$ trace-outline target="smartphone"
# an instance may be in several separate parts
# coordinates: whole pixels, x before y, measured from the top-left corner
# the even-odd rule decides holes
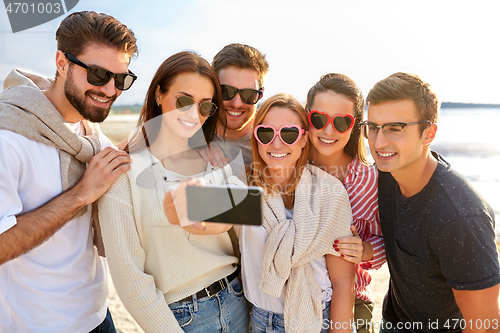
[[[262,221],[261,205],[262,189],[254,186],[244,187],[240,187],[224,185],[207,185],[205,186],[187,186],[186,192],[188,216],[188,220],[195,221],[220,222],[224,223],[250,225],[261,225]]]

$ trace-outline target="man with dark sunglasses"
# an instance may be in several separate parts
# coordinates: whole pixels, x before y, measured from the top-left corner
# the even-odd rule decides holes
[[[70,15],[62,21],[56,33],[58,48],[56,55],[56,79],[50,80],[14,69],[4,81],[5,90],[0,93],[0,212],[0,332],[116,332],[106,302],[108,288],[106,263],[97,253],[103,254],[95,210],[91,204],[104,194],[118,176],[129,169],[130,158],[127,153],[113,149],[111,142],[101,132],[96,122],[102,122],[108,115],[112,105],[121,92],[130,88],[136,77],[128,68],[131,58],[137,54],[136,39],[132,31],[111,16],[92,12],[78,12]]]
[[[220,123],[217,131],[219,137],[217,142],[222,148],[223,152],[232,161],[241,152],[245,166],[251,164],[252,160],[251,139],[253,131],[253,121],[258,103],[262,99],[264,91],[264,81],[269,66],[264,54],[253,47],[237,43],[233,43],[226,46],[215,55],[212,64],[219,77],[227,120],[226,125]],[[223,153],[213,146],[212,152],[199,151],[206,161],[212,158],[212,162],[222,167],[226,163],[225,158],[218,157]],[[241,166],[236,163],[231,163],[235,174],[241,174]],[[214,152],[218,150],[220,154]]]
[[[494,214],[491,208],[471,186],[465,178],[459,174],[438,154],[430,151],[430,144],[436,136],[439,101],[431,86],[416,75],[404,73],[396,73],[375,84],[367,96],[368,110],[367,120],[361,124],[363,134],[368,140],[371,152],[379,171],[378,187],[380,220],[384,238],[387,261],[391,275],[389,289],[384,301],[381,333],[418,332],[483,332],[500,330],[500,309],[499,305],[500,273],[494,230]]]

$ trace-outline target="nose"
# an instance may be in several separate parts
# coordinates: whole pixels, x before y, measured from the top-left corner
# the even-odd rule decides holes
[[[278,134],[274,139],[272,143],[271,144],[271,145],[273,148],[278,150],[279,149],[283,147],[284,145],[284,144],[281,140]]]
[[[380,149],[385,147],[386,146],[387,146],[389,140],[386,137],[381,128],[378,128],[375,138],[371,140],[369,140],[370,146],[372,146],[372,144],[375,149]]]
[[[235,96],[230,102],[233,108],[237,109],[244,105],[245,105],[242,101],[239,93],[238,92]]]
[[[121,91],[116,88],[114,78],[112,78],[108,83],[104,85],[99,87],[101,92],[103,92],[106,96],[110,97],[115,95],[118,96],[121,94]]]
[[[331,122],[329,123],[328,123],[326,127],[323,130],[324,134],[325,134],[329,135],[334,133],[335,132],[333,126]]]
[[[193,103],[193,104],[186,112],[187,116],[191,119],[198,119],[200,116],[201,118],[201,113],[199,113],[199,104],[195,103]]]

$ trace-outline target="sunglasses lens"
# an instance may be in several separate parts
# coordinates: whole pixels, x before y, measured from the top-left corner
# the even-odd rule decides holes
[[[299,131],[298,129],[294,127],[289,127],[291,128],[283,128],[280,133],[282,140],[286,143],[290,145],[295,143],[297,140],[299,136]]]
[[[273,128],[269,128],[262,127],[258,128],[256,134],[257,138],[261,143],[265,145],[270,143],[273,140],[274,136],[274,132]]]
[[[104,69],[100,68],[90,68],[90,66],[87,70],[87,79],[88,83],[89,83],[96,86],[102,86],[108,83],[112,77],[112,73]]]
[[[260,94],[259,95],[259,91],[251,89],[244,89],[240,91],[240,96],[242,101],[247,104],[254,104],[258,102]]]
[[[334,126],[337,130],[338,131],[342,133],[348,130],[351,126],[353,122],[353,121],[350,117],[344,116],[336,116],[333,122]]]
[[[117,74],[115,77],[115,85],[117,89],[122,90],[128,90],[132,85],[135,80],[133,76],[129,74]]]
[[[199,110],[200,114],[204,117],[209,117],[213,115],[216,111],[217,110],[217,106],[214,104],[210,102],[205,102],[201,104]]]
[[[311,124],[314,128],[319,130],[323,128],[327,125],[328,121],[328,117],[326,115],[315,112],[312,112],[310,118]]]
[[[225,85],[221,85],[222,98],[227,101],[233,99],[238,91],[237,88],[231,86]]]
[[[176,108],[179,110],[184,112],[189,110],[191,108],[194,103],[194,102],[190,97],[184,96],[182,96],[178,98],[176,102]]]

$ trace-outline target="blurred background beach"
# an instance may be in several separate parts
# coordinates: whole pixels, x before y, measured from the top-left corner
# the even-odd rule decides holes
[[[500,104],[500,71],[497,40],[500,27],[498,16],[500,4],[497,0],[448,0],[436,1],[362,0],[354,1],[332,0],[274,0],[265,2],[224,0],[147,1],[117,0],[80,0],[71,12],[89,10],[110,14],[124,23],[134,31],[138,39],[140,55],[131,62],[130,69],[139,76],[134,86],[117,98],[115,112],[102,125],[103,131],[115,142],[121,141],[134,128],[139,110],[154,72],[167,57],[182,50],[195,50],[209,61],[224,45],[236,42],[251,45],[266,53],[270,66],[270,71],[265,84],[265,98],[280,92],[288,93],[303,101],[308,89],[324,74],[332,72],[345,73],[354,79],[366,95],[375,82],[395,72],[401,71],[419,74],[434,87],[441,99],[448,102]],[[500,216],[500,141],[497,130],[500,119],[500,108],[443,108],[438,122],[439,130],[432,148],[443,155],[453,167],[466,176]],[[55,32],[64,15],[37,27],[13,34],[6,13],[0,8],[0,83],[14,67],[53,78],[55,71],[54,55],[56,50]],[[118,331],[126,333],[142,332],[121,304],[110,279],[110,292],[108,300]],[[375,322],[380,323],[381,302],[387,289],[388,271],[385,266],[373,274],[374,278],[371,288],[376,300]]]

